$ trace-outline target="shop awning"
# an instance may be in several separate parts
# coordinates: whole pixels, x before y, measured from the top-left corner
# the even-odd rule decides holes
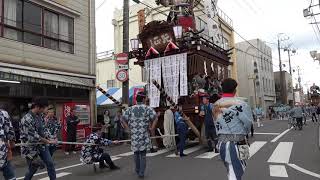
[[[11,80],[15,81],[26,82],[42,84],[54,85],[62,87],[84,88],[89,89],[94,88],[95,86],[95,80],[93,79],[70,76],[54,74],[47,73],[41,72],[37,72],[25,70],[10,68],[4,67],[0,67],[0,79],[5,80]]]
[[[107,85],[105,84],[100,84],[102,85],[98,85],[102,88],[109,94],[114,97],[114,98],[120,102],[121,102],[122,94],[122,88],[114,88],[116,87],[111,88],[107,88]],[[97,105],[109,105],[114,104],[113,102],[98,90],[96,90],[96,93]],[[142,86],[134,86],[129,89],[129,97],[131,102],[134,95],[134,89],[137,88],[143,88],[144,86],[140,85]]]

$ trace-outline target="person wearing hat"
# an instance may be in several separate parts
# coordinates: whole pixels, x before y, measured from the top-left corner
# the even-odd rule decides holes
[[[214,149],[216,153],[217,151],[217,150],[215,146],[217,145],[217,138],[215,124],[212,115],[212,111],[214,107],[212,103],[209,102],[210,98],[209,95],[205,95],[207,96],[203,96],[203,104],[201,107],[201,109],[200,116],[204,117],[205,130],[205,134],[207,141],[208,147],[209,147],[208,151],[213,153]]]
[[[80,122],[79,118],[75,115],[75,108],[72,108],[70,112],[70,115],[66,118],[67,124],[67,141],[70,142],[76,142],[77,130],[77,126]],[[74,154],[76,154],[75,147],[75,145],[67,145],[65,154],[68,155],[72,150]]]
[[[82,146],[81,153],[80,161],[86,164],[91,164],[95,162],[99,162],[99,168],[102,169],[108,167],[112,170],[116,170],[121,168],[115,165],[110,156],[108,153],[104,153],[102,146],[108,146],[112,144],[118,144],[118,141],[112,141],[101,137],[101,128],[93,128],[91,133],[86,140],[85,143],[89,144],[87,145]],[[107,164],[108,166],[105,165]]]
[[[25,176],[24,180],[31,180],[32,178],[39,168],[43,169],[46,165],[48,174],[50,180],[56,180],[56,172],[53,161],[48,148],[47,144],[54,144],[58,143],[54,140],[48,139],[45,135],[44,129],[43,119],[40,115],[44,112],[48,105],[47,99],[37,98],[32,101],[31,110],[21,119],[20,132],[20,138],[22,144],[29,144],[27,145],[21,145],[21,152],[22,156],[26,159],[28,166],[28,170]],[[40,145],[33,143],[44,143]]]
[[[124,119],[123,123],[126,128],[130,129],[131,135],[131,148],[134,153],[134,157],[135,165],[136,166],[135,170],[139,178],[143,178],[145,174],[146,164],[146,155],[147,151],[151,149],[151,143],[149,131],[149,127],[155,127],[156,112],[152,108],[148,106],[144,103],[146,96],[143,92],[139,92],[136,99],[137,105],[132,106],[128,108],[124,113]]]
[[[60,121],[56,118],[54,108],[55,107],[51,106],[48,109],[47,115],[45,118],[45,126],[48,139],[55,140],[57,140],[57,135],[60,131],[61,129],[61,125]],[[50,144],[49,147],[49,151],[51,156],[53,156],[53,154],[56,150],[57,149],[57,145],[55,144]]]

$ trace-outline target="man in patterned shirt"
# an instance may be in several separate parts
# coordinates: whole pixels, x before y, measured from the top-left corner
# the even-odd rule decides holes
[[[102,147],[100,146],[108,146],[112,144],[118,144],[118,141],[112,141],[101,137],[101,129],[99,128],[93,128],[92,131],[93,133],[90,134],[85,142],[86,143],[91,144],[95,144],[93,145],[85,145],[82,147],[80,161],[86,164],[91,164],[95,162],[99,162],[99,165],[100,169],[107,168],[106,164],[108,164],[108,165],[111,170],[115,170],[120,169],[119,167],[115,165],[111,159],[110,155],[108,153],[104,153]]]
[[[10,118],[7,112],[1,108],[0,109],[0,171],[2,171],[4,176],[5,180],[14,180],[16,179],[14,170],[11,164],[9,158],[10,160],[9,154],[8,154],[10,150],[9,148],[14,146],[15,136],[15,134],[11,123]]]
[[[149,150],[151,146],[151,143],[148,131],[151,123],[153,128],[155,123],[154,119],[156,118],[156,112],[152,108],[147,106],[143,103],[145,99],[145,94],[141,92],[137,96],[137,105],[128,108],[124,113],[124,121],[123,123],[125,127],[130,129],[131,133],[131,148],[134,153],[134,157],[136,168],[135,170],[139,177],[143,179],[146,166],[146,156],[147,150]]]
[[[21,134],[20,133],[21,142],[26,145],[21,145],[21,150],[22,156],[26,159],[28,166],[28,170],[25,176],[24,180],[31,180],[33,176],[39,168],[43,168],[43,162],[46,166],[50,180],[56,180],[56,173],[53,161],[51,156],[49,152],[47,144],[56,144],[56,141],[47,139],[45,135],[45,130],[43,122],[41,115],[45,110],[47,108],[48,104],[47,100],[43,99],[35,99],[32,104],[31,109],[21,120],[20,130]],[[44,143],[42,144],[33,144],[35,143]],[[39,160],[40,157],[42,161]]]
[[[47,138],[51,140],[57,140],[57,135],[61,129],[61,124],[59,120],[58,120],[54,114],[54,107],[49,107],[48,109],[48,113],[46,117],[45,118],[45,127],[47,135]],[[56,150],[57,149],[57,145],[55,144],[50,144],[48,148],[49,148],[50,155],[53,156],[53,154]]]

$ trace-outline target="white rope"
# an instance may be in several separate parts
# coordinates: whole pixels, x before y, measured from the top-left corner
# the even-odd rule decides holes
[[[89,146],[100,145],[100,144],[87,143],[75,142],[69,142],[61,141],[57,141],[56,145],[57,144],[61,144],[72,145],[85,145]],[[46,143],[41,143],[42,142],[38,143],[20,143],[15,145],[16,147],[23,146],[28,146],[39,145],[43,145]],[[164,135],[151,137],[151,139],[155,139],[167,137],[174,137],[179,135],[175,134],[173,135]],[[131,142],[131,140],[123,140],[119,141],[115,141],[119,143]]]

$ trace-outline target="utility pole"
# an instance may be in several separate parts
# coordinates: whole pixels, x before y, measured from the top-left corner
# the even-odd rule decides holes
[[[283,83],[284,81],[282,67],[281,52],[280,42],[280,38],[278,35],[278,45],[279,61],[280,77],[280,99],[282,104],[286,104],[285,89],[283,85],[284,85]]]
[[[286,48],[283,50],[288,52],[289,66],[289,72],[291,76],[291,80],[293,78],[292,73],[291,59],[291,55],[290,52],[293,51],[291,52],[295,53],[295,50],[291,50],[290,48]],[[295,92],[294,87],[292,82],[293,91],[292,95],[293,93],[293,105],[295,105]]]
[[[129,51],[129,0],[123,0],[123,53],[128,53]],[[128,80],[122,83],[122,103],[125,104],[129,104],[129,76]],[[129,70],[129,65],[130,63],[128,61],[128,72]],[[129,72],[128,73],[129,75]]]
[[[251,76],[250,75],[248,79],[253,81],[254,93],[254,108],[258,107],[257,106],[257,100],[256,85],[256,76],[254,75]]]
[[[303,92],[301,84],[301,78],[300,71],[300,67],[298,67],[298,78],[299,92],[300,99],[302,100],[303,99],[302,95],[303,97]]]
[[[281,51],[281,41],[284,41],[289,39],[288,37],[283,39],[281,39],[281,35],[283,35],[283,33],[279,33],[278,36],[278,45],[279,61],[280,77],[280,97],[281,95],[280,99],[282,104],[287,104],[287,91],[285,85],[285,80],[284,73],[282,69]]]

